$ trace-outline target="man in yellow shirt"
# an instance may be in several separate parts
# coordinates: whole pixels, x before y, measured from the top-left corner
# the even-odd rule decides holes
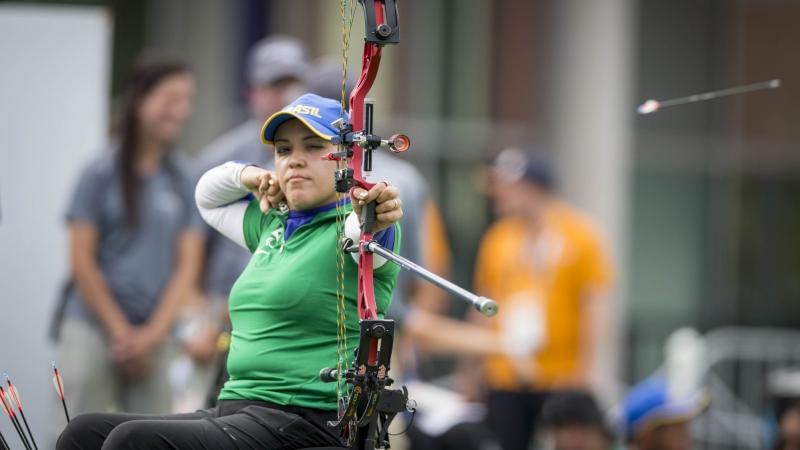
[[[596,385],[597,366],[607,333],[610,307],[607,297],[612,283],[612,268],[595,227],[586,216],[561,200],[553,193],[550,172],[519,149],[507,149],[500,154],[490,172],[489,192],[499,218],[487,231],[481,241],[475,273],[476,290],[480,294],[496,300],[499,306],[498,316],[485,322],[498,333],[506,352],[485,358],[485,375],[489,391],[487,423],[501,443],[504,450],[527,450],[542,404],[552,392],[567,389],[587,389]]]

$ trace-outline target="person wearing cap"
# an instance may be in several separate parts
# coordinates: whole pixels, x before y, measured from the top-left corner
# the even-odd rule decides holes
[[[269,171],[246,162],[229,162],[207,171],[198,182],[194,196],[202,217],[211,227],[252,253],[252,258],[230,292],[229,309],[232,327],[228,367],[231,376],[222,389],[217,407],[186,414],[149,416],[114,413],[89,414],[73,418],[59,440],[58,449],[96,448],[201,449],[300,448],[342,445],[337,432],[326,425],[337,417],[337,383],[323,383],[318,376],[321,367],[335,365],[339,356],[337,334],[339,268],[335,261],[339,242],[337,216],[341,210],[347,215],[344,226],[347,237],[359,238],[359,215],[365,203],[376,200],[377,220],[374,239],[386,247],[398,251],[401,231],[397,223],[403,214],[397,188],[381,181],[368,191],[357,187],[343,200],[334,190],[334,174],[337,164],[322,157],[337,148],[329,141],[337,132],[331,124],[340,117],[340,102],[307,93],[268,119],[261,130],[261,141],[274,147],[275,171]],[[357,259],[344,258],[344,292],[348,357],[359,342],[357,303]],[[374,289],[379,316],[384,314],[389,306],[399,267],[376,257],[374,261]]]
[[[197,159],[197,177],[209,169],[231,160],[246,160],[268,169],[273,167],[272,153],[265,150],[258,137],[261,127],[266,119],[303,92],[304,78],[310,69],[307,52],[300,40],[284,35],[274,35],[261,40],[252,46],[246,58],[245,73],[247,85],[246,95],[250,118],[218,138],[199,151]],[[233,283],[249,261],[250,255],[240,247],[219,235],[211,234],[207,240],[207,251],[203,286],[212,306],[211,310],[227,310],[224,306]],[[217,350],[217,339],[219,332],[227,326],[221,323],[217,327],[212,320],[208,326],[187,342],[184,348],[196,361],[207,362],[213,358]],[[217,360],[224,363],[224,354]],[[223,316],[218,322],[227,321]]]
[[[709,399],[705,392],[701,392],[681,395],[671,390],[668,382],[664,378],[655,377],[643,381],[631,389],[625,397],[623,409],[623,427],[630,448],[638,450],[691,450],[692,444],[690,425],[692,421],[709,404]]]
[[[266,167],[271,167],[272,156],[263,151],[263,146],[257,138],[259,131],[265,120],[303,92],[305,81],[310,65],[305,47],[299,40],[285,35],[273,35],[256,43],[248,52],[245,69],[247,88],[246,95],[250,118],[235,128],[216,139],[201,151],[199,159],[201,163],[212,167],[231,160],[246,159],[261,163]]]
[[[566,389],[596,388],[600,351],[606,340],[610,305],[606,298],[611,291],[612,269],[597,228],[587,216],[562,200],[554,193],[552,179],[548,167],[520,149],[510,148],[501,152],[487,172],[489,196],[499,218],[486,231],[480,243],[475,272],[475,288],[478,293],[498,301],[499,314],[490,321],[475,315],[475,320],[493,329],[504,340],[505,354],[492,355],[484,360],[484,372],[488,390],[487,424],[500,441],[504,450],[525,450],[531,442],[543,403],[553,393]]]

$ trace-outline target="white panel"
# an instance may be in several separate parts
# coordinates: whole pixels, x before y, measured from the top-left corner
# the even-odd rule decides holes
[[[50,362],[54,354],[47,337],[47,330],[58,291],[67,274],[66,230],[63,219],[66,203],[80,169],[90,155],[97,150],[105,139],[108,121],[111,18],[103,8],[28,6],[0,4],[0,366],[0,372],[8,372],[19,388],[26,414],[40,447],[47,448],[46,435],[52,424],[47,423],[54,392],[50,382]],[[0,430],[14,448],[21,444],[6,420],[0,420]]]

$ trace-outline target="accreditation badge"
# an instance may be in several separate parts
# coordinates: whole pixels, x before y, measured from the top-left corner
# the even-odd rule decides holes
[[[546,344],[547,334],[546,307],[544,297],[536,290],[518,291],[503,302],[502,313],[497,317],[500,321],[501,337],[506,353],[521,376],[528,382],[532,382],[535,375],[534,357]]]

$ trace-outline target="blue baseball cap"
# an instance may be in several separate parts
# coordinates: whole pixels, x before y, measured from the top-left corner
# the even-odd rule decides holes
[[[679,397],[670,392],[669,385],[665,379],[654,377],[641,382],[630,390],[625,399],[623,415],[625,434],[629,440],[658,426],[689,421],[698,415],[709,403],[708,395],[703,391],[689,396]]]
[[[321,138],[330,141],[332,137],[338,135],[338,129],[332,124],[341,118],[341,105],[339,101],[319,96],[315,94],[308,93],[301,96],[279,111],[268,118],[261,129],[261,140],[263,144],[273,145],[275,134],[279,126],[288,120],[295,119],[299,120],[314,133]],[[347,113],[344,118],[347,119]]]

